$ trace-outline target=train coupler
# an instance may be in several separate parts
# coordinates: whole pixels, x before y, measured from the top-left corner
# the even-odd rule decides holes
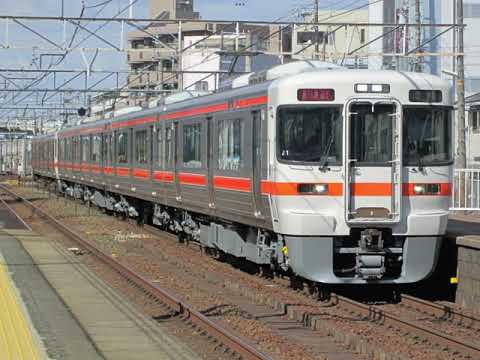
[[[384,243],[382,237],[382,231],[375,229],[368,229],[361,232],[359,243],[358,251],[356,255],[356,274],[363,279],[370,280],[377,280],[382,278],[386,272],[385,261],[385,256],[386,254],[383,247]]]

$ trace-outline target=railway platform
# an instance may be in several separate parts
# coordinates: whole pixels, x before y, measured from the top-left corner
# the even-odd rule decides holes
[[[456,213],[450,215],[448,224],[447,233],[454,237],[461,236],[476,235],[480,235],[480,214],[466,214]]]
[[[477,311],[480,311],[480,215],[476,213],[468,214],[456,213],[449,216],[447,241],[448,241],[449,252],[455,264],[455,282],[457,282],[455,292],[455,301],[459,306]]]
[[[17,231],[30,231],[29,227],[10,209],[6,203],[0,203],[0,310],[0,346],[2,357],[6,359],[31,360],[42,359],[46,357],[45,347],[33,323],[29,313],[15,281],[14,269],[18,264],[11,263],[7,253],[5,255],[3,249],[11,236],[6,231],[6,229],[14,229]]]
[[[0,313],[0,345],[3,355],[6,359],[31,360],[41,359],[45,358],[45,350],[39,335],[33,326],[31,320],[18,291],[12,279],[9,274],[9,270],[4,257],[0,254],[0,307],[2,310]],[[1,234],[0,239],[4,236]]]
[[[34,232],[6,206],[3,202],[0,207],[0,261],[0,347],[2,360],[76,359],[195,359],[199,357],[178,339],[161,329],[157,323],[141,314],[113,290],[76,259],[74,255]]]

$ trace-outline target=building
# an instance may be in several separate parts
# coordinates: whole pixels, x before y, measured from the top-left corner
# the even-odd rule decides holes
[[[480,93],[477,93],[466,97],[466,122],[467,126],[466,131],[466,136],[467,168],[480,168]]]
[[[194,0],[153,0],[149,2],[150,10],[150,18],[183,19],[199,19],[199,13],[194,11]]]
[[[199,13],[194,11],[194,0],[150,0],[150,17],[161,19],[185,19],[180,30],[177,24],[153,24],[142,30],[136,30],[128,33],[129,49],[127,55],[127,62],[133,73],[128,76],[128,85],[129,89],[145,90],[145,93],[140,93],[135,101],[135,105],[145,105],[153,97],[157,97],[159,92],[166,94],[183,90],[202,90],[215,91],[225,76],[220,73],[239,73],[262,70],[282,62],[281,56],[271,54],[272,47],[277,46],[278,41],[269,38],[276,29],[265,26],[241,25],[237,27],[232,24],[213,24],[199,21],[190,23],[187,19],[199,19]],[[288,41],[280,42],[288,47]]]
[[[323,60],[328,60],[338,64],[352,68],[368,68],[368,47],[362,48],[369,40],[368,27],[350,27],[346,28],[332,25],[322,25],[317,28],[313,25],[304,25],[300,26],[296,26],[292,35],[292,59],[312,59],[317,57]],[[321,10],[318,14],[318,22],[325,23],[352,22],[357,23],[367,23],[369,19],[369,14],[368,10],[357,10],[346,14],[342,11]],[[314,22],[314,14],[308,13],[303,15],[305,22]],[[316,42],[318,42],[319,53],[316,55]],[[351,56],[349,53],[361,47],[361,49],[355,52]]]

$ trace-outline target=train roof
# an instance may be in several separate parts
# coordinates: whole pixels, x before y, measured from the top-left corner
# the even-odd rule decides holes
[[[440,89],[449,92],[451,87],[450,83],[434,75],[410,72],[402,72],[391,70],[356,70],[344,68],[323,66],[301,71],[294,71],[291,75],[270,79],[266,75],[263,82],[246,85],[242,87],[228,89],[207,95],[184,100],[173,104],[164,105],[126,114],[113,118],[62,129],[59,135],[73,130],[96,128],[134,119],[156,116],[160,113],[166,114],[192,107],[206,106],[223,102],[227,99],[233,99],[253,96],[259,94],[286,88],[291,85],[298,84],[307,84],[317,81],[330,85],[335,84],[335,88],[349,85],[351,94],[351,84],[360,83],[387,83],[393,87],[397,86],[414,89]],[[41,136],[47,138],[53,134]]]

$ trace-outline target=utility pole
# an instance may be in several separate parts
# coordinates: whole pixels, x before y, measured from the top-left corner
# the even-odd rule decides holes
[[[415,0],[416,24],[417,25],[416,30],[416,46],[419,50],[418,51],[418,53],[424,52],[420,49],[421,45],[421,34],[422,30],[421,23],[421,15],[420,4],[420,0]],[[423,60],[421,56],[417,56],[415,63],[415,71],[418,72],[422,72],[422,64]]]
[[[319,17],[319,0],[315,0],[315,13],[314,20],[316,24],[315,27],[315,58],[318,59],[319,59],[319,39],[320,41],[319,34],[319,29],[318,25]]]
[[[466,162],[465,115],[465,82],[464,59],[464,27],[463,4],[463,0],[457,0],[457,31],[458,35],[457,64],[457,79],[456,83],[457,93],[457,149],[457,168],[461,169],[465,169],[467,165]]]
[[[457,75],[456,79],[457,101],[457,142],[456,165],[456,169],[463,169],[467,168],[466,153],[465,101],[465,87],[464,56],[464,25],[463,0],[457,0],[457,5],[456,9],[457,15],[457,31],[458,35],[457,48]],[[467,175],[460,171],[458,179],[459,188],[458,197],[460,201],[459,205],[462,207],[467,205],[467,198],[466,194],[467,190]]]

